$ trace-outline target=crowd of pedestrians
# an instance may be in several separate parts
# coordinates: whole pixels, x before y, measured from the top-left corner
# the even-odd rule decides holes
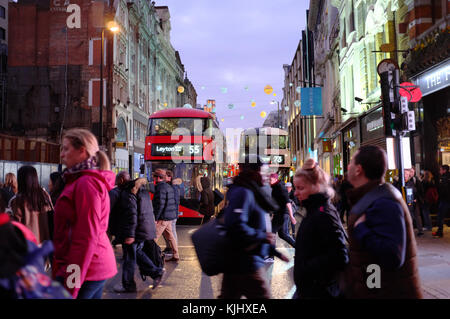
[[[392,185],[384,181],[387,168],[386,152],[377,146],[363,146],[352,157],[346,177],[338,177],[332,184],[331,177],[312,159],[308,159],[286,185],[277,173],[270,174],[268,165],[257,155],[247,156],[239,166],[239,174],[227,188],[225,204],[220,214],[229,241],[224,268],[220,298],[271,298],[271,293],[264,266],[276,257],[288,263],[288,258],[276,249],[276,234],[295,250],[293,278],[296,288],[294,298],[302,299],[361,298],[422,298],[417,262],[416,237],[432,230],[431,213],[437,213],[437,229],[432,236],[443,237],[443,223],[450,206],[450,174],[448,165],[441,166],[438,182],[428,170],[419,179],[412,168],[405,170],[405,189],[398,181]],[[182,180],[174,177],[171,171],[158,168],[153,173],[154,184],[143,178],[132,179],[127,172],[112,173],[108,156],[101,150],[94,135],[86,129],[71,129],[65,133],[62,142],[61,159],[66,168],[62,173],[56,172],[50,175],[49,192],[40,186],[36,169],[31,166],[21,166],[16,175],[8,173],[0,190],[0,214],[0,232],[0,256],[10,256],[7,262],[0,266],[0,296],[14,297],[14,288],[5,276],[16,276],[31,251],[39,251],[51,272],[47,289],[41,296],[86,299],[101,299],[106,282],[118,273],[113,246],[122,245],[122,283],[113,289],[117,292],[136,292],[135,271],[137,265],[141,279],[153,278],[153,290],[159,286],[163,278],[165,261],[179,262],[180,257],[176,227],[180,202],[184,195]],[[217,203],[208,176],[198,176],[197,181],[199,208],[205,224],[215,214]],[[368,269],[376,265],[381,271],[377,289],[368,286]],[[162,253],[156,242],[163,235],[167,249]]]
[[[268,169],[260,160],[247,156],[244,163],[240,163],[239,174],[234,180],[226,195],[226,205],[224,209],[224,221],[231,243],[232,251],[223,278],[221,298],[270,298],[262,265],[275,255],[285,259],[275,248],[275,234],[295,248],[294,261],[294,281],[297,289],[293,297],[298,299],[363,298],[422,298],[421,284],[418,272],[416,238],[432,228],[430,212],[437,212],[437,229],[432,236],[443,237],[443,222],[450,205],[449,198],[450,174],[446,165],[441,166],[439,183],[435,183],[430,172],[426,170],[420,179],[415,176],[414,168],[405,171],[405,188],[397,188],[385,181],[387,166],[386,152],[377,146],[363,146],[355,153],[350,162],[346,176],[339,177],[331,184],[329,175],[322,170],[314,160],[308,159],[295,175],[292,182],[283,183],[275,173],[268,176],[272,190],[270,197],[263,181]],[[378,289],[368,284],[368,277],[374,266],[381,272],[372,284]],[[299,228],[295,231],[295,214],[301,215]],[[295,238],[290,237],[288,228],[294,226]]]
[[[122,285],[114,290],[121,292],[136,292],[134,277],[136,263],[143,281],[148,276],[153,279],[153,289],[160,284],[164,271],[164,258],[156,241],[162,234],[167,239],[173,252],[172,260],[179,261],[176,237],[174,237],[180,194],[180,181],[167,179],[166,171],[161,169],[154,172],[156,186],[149,184],[146,178],[131,180],[128,172],[112,173],[108,156],[100,150],[96,137],[87,129],[72,129],[65,132],[62,140],[61,159],[66,168],[62,173],[54,172],[49,177],[49,193],[40,186],[36,169],[31,166],[20,166],[16,176],[10,173],[5,176],[4,184],[0,186],[0,236],[2,240],[0,255],[10,258],[0,268],[0,295],[12,298],[63,298],[98,299],[102,297],[106,281],[117,274],[116,258],[112,247],[121,243],[123,255]],[[26,286],[25,281],[39,284],[45,281],[45,286],[33,287]],[[154,192],[154,200],[150,199],[149,190]],[[35,267],[30,263],[39,256]],[[38,268],[44,262],[48,266]],[[28,271],[29,267],[34,267],[32,272]],[[37,278],[33,282],[31,275]]]

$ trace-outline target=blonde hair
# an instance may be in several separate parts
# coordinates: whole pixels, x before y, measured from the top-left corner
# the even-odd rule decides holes
[[[323,169],[319,167],[315,160],[310,158],[311,159],[307,159],[302,167],[296,171],[294,178],[302,178],[306,181],[314,186],[318,187],[320,192],[326,193],[330,198],[334,197],[335,193],[334,189],[330,186],[330,177]]]
[[[64,138],[68,139],[73,147],[77,149],[85,147],[89,157],[96,157],[97,162],[99,166],[100,170],[110,170],[110,162],[108,157],[105,152],[101,151],[98,144],[96,137],[89,130],[80,128],[75,128],[65,131]]]
[[[7,173],[5,176],[5,182],[3,186],[3,187],[7,187],[10,186],[15,194],[18,192],[18,184],[17,179],[15,175],[16,174],[11,173]]]

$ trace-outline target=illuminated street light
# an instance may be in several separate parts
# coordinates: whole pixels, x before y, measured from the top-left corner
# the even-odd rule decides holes
[[[115,21],[110,21],[106,24],[106,28],[102,28],[101,39],[100,62],[100,102],[99,109],[100,115],[99,122],[99,143],[101,147],[103,144],[103,59],[104,37],[104,33],[105,29],[115,33],[119,32],[120,29],[118,25]]]

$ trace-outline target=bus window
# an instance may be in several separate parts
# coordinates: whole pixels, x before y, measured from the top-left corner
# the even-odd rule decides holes
[[[281,135],[279,137],[279,149],[286,149],[287,147],[287,136]]]
[[[171,136],[175,129],[182,128],[187,130],[186,134],[197,135],[202,135],[204,125],[203,119],[189,118],[154,118],[149,122],[149,126],[148,135],[153,136]]]

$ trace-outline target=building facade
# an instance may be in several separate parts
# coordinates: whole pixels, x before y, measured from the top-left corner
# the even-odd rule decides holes
[[[185,76],[179,53],[174,50],[170,42],[170,15],[168,7],[156,7],[154,2],[144,1],[70,1],[80,8],[78,25],[70,26],[71,16],[66,2],[21,0],[16,3],[10,3],[10,28],[14,35],[10,52],[13,57],[9,61],[9,100],[4,131],[19,135],[31,136],[58,143],[64,129],[75,127],[86,127],[99,137],[102,126],[102,146],[107,152],[116,171],[128,170],[132,176],[138,176],[143,159],[148,118],[153,112],[166,108],[182,106],[184,95],[176,90],[187,82],[190,101],[196,101],[195,89]],[[100,104],[101,78],[103,91],[102,116],[100,117]],[[109,26],[111,22],[118,26],[118,32],[111,32]],[[20,34],[29,34],[25,40]],[[102,33],[104,38],[102,52]],[[23,118],[31,118],[24,122]]]

